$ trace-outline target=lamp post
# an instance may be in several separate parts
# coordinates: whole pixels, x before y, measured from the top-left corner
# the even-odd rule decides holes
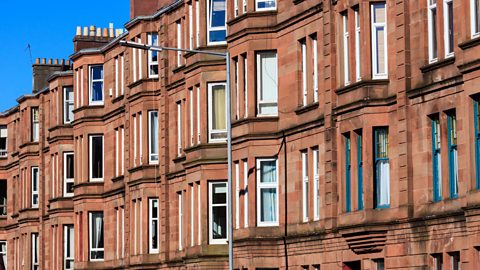
[[[229,270],[233,270],[233,218],[232,195],[232,154],[231,131],[231,104],[230,81],[230,67],[229,54],[228,52],[224,53],[211,51],[195,50],[185,49],[170,47],[164,47],[139,43],[124,40],[120,40],[119,45],[127,47],[155,51],[172,51],[189,52],[220,57],[225,59],[226,65],[226,94],[227,126],[227,162],[228,180],[227,203],[228,204],[227,211],[228,236]]]

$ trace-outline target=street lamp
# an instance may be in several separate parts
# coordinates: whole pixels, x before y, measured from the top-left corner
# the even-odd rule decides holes
[[[208,55],[217,56],[225,59],[226,63],[226,94],[227,126],[227,152],[228,190],[227,194],[228,210],[227,208],[228,216],[228,239],[229,261],[229,270],[233,270],[233,221],[232,198],[232,154],[231,131],[231,104],[230,81],[230,67],[229,54],[228,52],[224,53],[212,51],[194,50],[169,47],[164,47],[133,42],[131,41],[121,40],[119,43],[121,46],[145,50],[158,51],[172,51],[189,52]]]

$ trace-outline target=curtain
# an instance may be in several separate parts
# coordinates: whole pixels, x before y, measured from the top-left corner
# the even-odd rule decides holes
[[[380,193],[378,197],[379,200],[378,205],[389,205],[390,203],[390,188],[389,161],[387,160],[382,160],[378,162],[378,177],[381,177],[380,178],[378,182],[379,186],[378,189],[379,193]]]
[[[97,248],[103,248],[103,218],[100,214],[97,214],[96,218],[95,216],[95,243],[94,247]]]
[[[212,120],[213,124],[212,130],[226,130],[226,96],[225,85],[216,85],[212,86],[212,99],[213,113],[212,117],[213,121]]]
[[[261,182],[264,183],[275,183],[276,181],[276,161],[274,160],[272,161],[262,161],[261,166],[262,164],[261,171]]]
[[[273,222],[277,221],[276,212],[277,214],[276,196],[277,198],[276,189],[274,188],[262,188],[260,192],[261,192],[261,221],[268,222]]]

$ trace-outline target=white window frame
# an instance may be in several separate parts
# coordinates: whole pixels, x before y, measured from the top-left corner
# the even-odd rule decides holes
[[[148,111],[148,131],[149,151],[149,164],[159,164],[159,149],[158,130],[159,126],[158,115],[158,111],[154,110],[150,110],[152,111]],[[156,153],[154,153],[153,144],[153,140],[156,138],[152,138],[152,127],[151,122],[152,124],[152,118],[153,118],[156,113],[156,115],[157,129],[155,133],[157,137],[156,140],[157,140],[156,145],[157,146]]]
[[[371,25],[372,59],[372,79],[388,79],[388,42],[387,44],[388,37],[387,20],[388,22],[387,13],[387,8],[386,3],[382,2],[375,3],[375,2],[370,5],[371,15]],[[378,60],[377,49],[377,38],[375,37],[376,29],[379,28],[383,28],[385,32],[384,38],[384,42],[385,46],[384,47],[385,71],[384,73],[375,73],[379,68],[377,64]],[[375,6],[379,6],[383,4],[385,11],[385,22],[379,23],[374,23],[374,12]]]
[[[137,128],[137,117],[135,113],[132,117],[133,123],[133,164],[135,168],[137,164]]]
[[[200,47],[200,9],[199,0],[195,0],[195,15],[196,35],[195,33],[196,39],[196,46],[197,48]]]
[[[38,247],[39,249],[39,234],[37,233],[32,233],[31,236],[31,269],[34,270],[38,270],[39,268],[39,258],[36,256],[39,256]]]
[[[247,0],[243,0],[243,14],[247,13]]]
[[[194,222],[195,218],[194,213],[195,210],[194,205],[194,185],[193,182],[190,186],[190,240],[191,238],[190,246],[192,246],[193,247],[195,243],[195,236],[194,232],[195,226]]]
[[[313,102],[315,103],[319,101],[318,96],[318,49],[317,36],[316,34],[311,36],[312,47],[313,61],[313,91]]]
[[[189,100],[189,121],[190,135],[190,146],[193,146],[194,144],[194,110],[193,105],[194,107],[193,92],[193,88],[189,88],[188,90]]]
[[[95,134],[93,135],[89,135],[89,181],[92,182],[102,182],[104,181],[105,169],[104,171],[105,166],[104,159],[104,148],[105,150],[104,136],[102,135]],[[102,139],[102,177],[100,178],[93,178],[92,173],[92,138],[94,137],[101,137]]]
[[[140,112],[138,113],[139,127],[139,164],[141,165],[143,162],[143,116],[142,112]]]
[[[243,174],[244,186],[244,227],[247,228],[248,228],[249,224],[249,219],[248,215],[249,211],[248,194],[248,162],[249,161],[245,160],[243,162],[243,170],[244,176]]]
[[[183,248],[182,242],[183,240],[183,200],[183,195],[181,191],[177,193],[178,197],[178,219],[179,217],[178,224],[178,249],[181,251]]]
[[[71,183],[74,184],[74,178],[67,178],[67,156],[72,156],[72,157],[74,161],[74,153],[72,152],[64,152],[64,157],[63,161],[64,165],[64,170],[63,177],[64,175],[63,196],[66,197],[72,197],[74,194],[75,193],[71,193],[67,192],[67,184]],[[74,170],[75,172],[75,167]]]
[[[278,159],[274,158],[260,158],[256,160],[257,184],[256,190],[257,196],[257,226],[262,227],[279,226],[279,187],[278,189],[279,181],[279,176]],[[276,200],[276,221],[271,222],[269,221],[261,221],[261,207],[262,209],[261,200],[261,189],[265,189],[263,188],[268,189],[272,188],[276,189],[276,195],[277,193]],[[267,162],[270,161],[276,161],[276,183],[261,183],[261,162]]]
[[[73,98],[73,87],[69,86],[70,87],[63,87],[63,97],[64,107],[63,116],[64,124],[68,124],[74,121],[73,109],[72,112],[72,120],[71,118],[69,122],[67,119],[68,113],[68,109],[69,105],[75,106],[74,105],[74,100],[72,99],[71,100],[69,98],[67,101],[67,90],[70,89],[72,93],[72,97]]]
[[[74,260],[74,246],[75,248],[74,241],[74,226],[72,225],[65,225],[63,226],[64,236],[64,245],[63,260],[64,270],[72,270],[75,268],[67,268],[67,261],[71,261],[73,266]],[[71,240],[72,244],[70,246],[72,247],[70,256],[68,258],[66,254],[67,252],[67,248],[70,243]],[[70,236],[71,238],[68,237]]]
[[[149,201],[149,229],[149,253],[152,254],[158,254],[159,252],[159,211],[160,213],[159,209],[160,207],[158,198],[150,198]],[[157,248],[153,248],[152,233],[154,229],[156,230],[157,234]],[[153,216],[153,203],[157,201],[157,216],[155,219]],[[152,223],[154,222],[152,221],[157,221],[157,228],[153,228]]]
[[[105,219],[104,214],[103,212],[89,212],[89,237],[89,252],[88,250],[89,256],[89,261],[95,262],[96,261],[104,261],[105,256],[105,252],[104,255],[104,257],[100,259],[92,259],[91,255],[93,251],[99,252],[100,251],[106,252],[105,251],[105,247],[103,248],[94,248],[92,247],[93,239],[93,223],[92,214],[95,213],[102,213],[103,223],[103,230],[105,236]],[[105,237],[104,235],[104,244],[105,242]]]
[[[198,245],[201,245],[202,236],[201,225],[201,219],[202,221],[201,214],[201,186],[200,182],[198,182],[197,187],[197,223],[198,227],[197,231],[198,237]]]
[[[157,50],[156,54],[157,52],[157,61],[153,61],[153,52],[155,51],[149,50],[148,51],[148,77],[151,78],[158,78],[158,73],[159,71],[158,66],[159,62],[158,64],[159,55]],[[154,32],[156,33],[148,33],[147,38],[148,44],[154,46],[158,46],[158,33]],[[154,65],[155,66],[157,66],[157,74],[154,74],[152,73]],[[157,37],[157,41],[154,45],[153,42],[153,36],[155,36]]]
[[[314,193],[314,220],[316,221],[320,219],[320,198],[319,189],[320,185],[319,180],[319,172],[320,170],[319,165],[320,167],[319,160],[319,150],[317,149],[313,149],[312,153],[313,157],[313,171],[314,181],[313,185]]]
[[[5,251],[2,251],[0,248],[0,256],[3,256],[4,266],[5,264],[5,269],[9,269],[8,266],[8,242],[6,240],[2,240],[1,242],[0,240],[0,244],[3,244],[5,247]]]
[[[248,116],[248,58],[246,54],[245,55],[243,59],[244,71],[243,84],[244,82],[244,118],[247,118]]]
[[[32,128],[32,142],[38,142],[39,140],[39,136],[40,120],[40,116],[39,107],[32,107],[31,110],[31,118],[32,124],[31,122]],[[38,118],[34,115],[38,114]]]
[[[240,228],[240,182],[239,184],[240,179],[239,162],[235,162],[234,165],[235,163],[235,228],[238,229]]]
[[[449,44],[450,42],[449,27],[450,21],[454,19],[449,17],[448,8],[448,4],[451,4],[453,9],[453,0],[443,0],[443,4],[444,32],[444,42],[445,58],[453,57],[454,53],[454,45],[451,52],[448,51]],[[454,34],[455,25],[453,25],[453,29],[452,30]],[[453,40],[453,44],[455,44],[454,42]]]
[[[221,26],[211,27],[211,17],[212,17],[210,5],[213,0],[206,0],[207,8],[207,16],[206,20],[207,26],[207,45],[219,45],[226,44],[226,39],[225,41],[221,41],[211,42],[210,39],[210,32],[213,31],[223,31],[223,30],[227,31],[227,16],[228,18],[227,0],[223,0],[225,1],[225,22],[224,26]]]
[[[212,95],[212,91],[213,87],[218,86],[222,86],[224,87],[225,95],[225,105],[227,101],[226,97],[227,95],[226,90],[227,92],[226,83],[222,82],[223,83],[208,83],[208,119],[209,133],[208,131],[209,138],[209,142],[213,143],[216,142],[224,142],[226,141],[227,129],[222,129],[214,130],[213,127],[213,110]],[[225,138],[213,138],[214,133],[215,134],[223,134],[221,133],[225,133]],[[226,112],[225,121],[227,121],[228,114],[227,110]]]
[[[342,18],[342,34],[343,40],[342,38],[343,56],[343,73],[344,85],[349,85],[350,83],[350,73],[349,56],[350,58],[349,51],[349,38],[348,15],[343,13]]]
[[[210,182],[208,183],[209,187],[209,201],[208,205],[209,221],[209,244],[212,245],[223,245],[228,243],[228,233],[225,239],[213,239],[213,207],[220,207],[225,206],[226,211],[228,211],[228,200],[224,203],[218,204],[213,204],[213,185],[220,184],[225,184],[226,188],[226,196],[228,199],[228,195],[229,189],[228,182],[223,181],[221,182]],[[228,230],[229,226],[229,221],[227,215],[225,215],[226,217],[226,226],[225,230]]]
[[[176,30],[177,44],[177,48],[182,49],[182,29],[181,20],[178,20],[176,23]],[[179,67],[183,65],[182,57],[182,53],[181,51],[177,51],[177,67]]]
[[[182,108],[181,101],[179,102],[177,102],[177,152],[178,156],[181,156],[182,155],[183,147],[182,149],[183,144],[182,143],[183,131],[183,127],[182,118],[183,120],[182,113]]]
[[[239,87],[239,63],[238,58],[236,58],[234,59],[235,69],[235,98],[236,106],[235,111],[236,111],[235,115],[235,119],[238,120],[240,117],[240,106]]]
[[[142,55],[144,50],[140,49],[137,50],[138,54],[138,69],[139,75],[138,73],[138,78],[140,81],[143,77],[143,70]],[[137,39],[137,43],[141,44],[142,42],[141,38],[139,36]]]
[[[234,16],[235,18],[239,16],[239,8],[238,1],[240,0],[234,0]]]
[[[92,65],[90,66],[89,67],[89,105],[103,105],[104,103],[105,96],[104,95],[104,73],[103,74],[103,78],[94,80],[93,77],[93,68],[98,67],[102,67],[102,72],[104,72],[104,69],[103,65]],[[92,100],[93,96],[93,83],[96,82],[101,82],[102,84],[102,99],[100,100],[94,101]]]
[[[5,138],[5,149],[0,149],[0,157],[7,157],[8,155],[8,130],[7,126],[0,126],[0,136],[1,138]]]
[[[119,95],[119,86],[120,82],[119,81],[119,60],[118,56],[114,58],[115,62],[115,97],[118,97]]]
[[[277,9],[277,5],[276,0],[255,0],[255,5],[256,11],[266,11],[275,10]],[[263,3],[264,2],[274,2],[275,4],[275,6],[274,7],[262,8],[259,7],[259,3]]]
[[[201,99],[200,92],[200,88],[198,85],[196,88],[197,100],[196,98],[197,104],[196,103],[197,109],[197,117],[196,115],[197,121],[197,143],[200,144],[201,138],[201,122],[200,105],[200,97]]]
[[[470,12],[471,30],[471,37],[474,38],[479,37],[480,35],[480,29],[479,27],[478,30],[476,25],[478,20],[480,20],[480,19],[475,11],[476,0],[470,0]],[[480,6],[476,8],[480,9]]]
[[[306,106],[308,101],[307,79],[307,52],[306,39],[302,39],[301,41],[300,39],[301,55],[301,71],[302,79],[301,77],[302,83],[302,102],[303,106]]]
[[[355,21],[355,59],[356,63],[355,67],[356,73],[356,82],[361,81],[361,64],[360,39],[361,31],[360,22],[359,9],[355,9],[354,11]]]
[[[188,5],[188,9],[189,27],[189,49],[193,49],[193,2],[189,2]]]
[[[39,199],[40,201],[39,194],[39,184],[40,172],[39,167],[35,166],[31,168],[31,207],[34,208],[38,208],[39,206]],[[34,203],[34,199],[35,195],[37,198],[37,203]],[[36,190],[34,190],[34,181],[36,181]],[[34,171],[36,171],[36,180],[34,176],[34,174],[35,176]]]
[[[438,44],[434,44],[438,41],[438,37],[436,32],[438,26],[437,22],[433,22],[432,17],[434,10],[436,14],[436,18],[438,18],[438,11],[437,7],[436,0],[425,0],[427,1],[427,6],[428,12],[427,10],[428,26],[428,53],[429,63],[433,63],[437,61],[438,61]],[[436,52],[437,56],[435,58],[434,55],[434,48],[436,48]],[[431,4],[433,3],[430,2],[435,1],[435,3]],[[433,28],[434,26],[435,24],[435,29]],[[434,39],[433,41],[434,37],[436,37],[435,40]]]
[[[125,68],[124,60],[124,56],[122,53],[121,58],[121,86],[120,88],[122,97],[124,94],[125,78],[124,74]]]
[[[308,153],[307,151],[303,151],[302,153],[301,151],[302,161],[302,210],[303,222],[308,222],[309,216],[308,212],[309,210],[309,189],[308,168]]]
[[[268,51],[270,52],[261,52],[257,53],[257,60],[256,64],[257,76],[257,116],[277,116],[278,114],[278,61],[277,52],[273,51]],[[262,93],[262,91],[267,91],[267,89],[265,90],[261,87],[262,83],[262,71],[261,59],[262,55],[266,55],[265,54],[274,56],[276,64],[276,75],[275,73],[276,79],[276,85],[275,89],[272,90],[277,92],[277,99],[275,100],[263,100],[261,99]],[[265,104],[269,104],[277,106],[276,107],[276,112],[272,114],[262,114],[260,108],[260,107]]]

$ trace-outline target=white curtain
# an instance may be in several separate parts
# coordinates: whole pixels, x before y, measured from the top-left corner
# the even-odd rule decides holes
[[[261,213],[262,217],[261,220],[265,222],[275,222],[277,221],[276,212],[277,214],[276,196],[277,198],[276,189],[272,188],[265,188],[261,190],[261,194],[262,206]]]
[[[95,218],[95,229],[96,233],[95,238],[95,248],[103,248],[103,240],[102,242],[103,234],[103,217],[99,215]]]
[[[390,188],[389,161],[387,160],[381,160],[378,164],[378,175],[380,178],[378,191],[380,192],[378,205],[389,205],[390,203]]]

